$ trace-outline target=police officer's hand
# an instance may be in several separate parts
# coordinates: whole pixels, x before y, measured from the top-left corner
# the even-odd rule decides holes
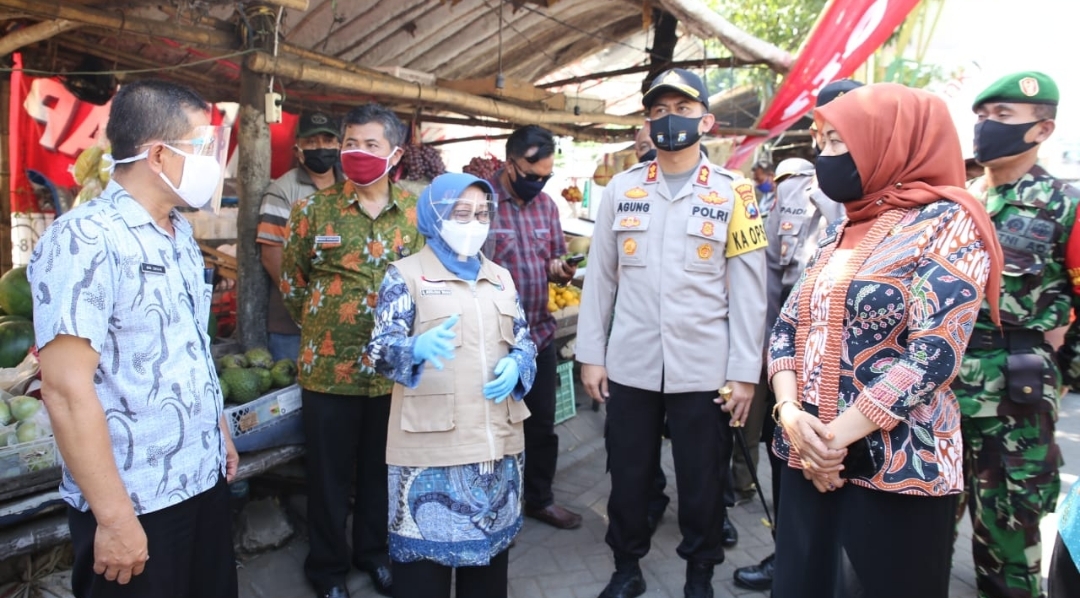
[[[735,427],[743,426],[746,422],[746,416],[748,415],[755,388],[755,384],[744,382],[731,381],[727,384],[732,390],[730,397],[726,400],[722,397],[715,398],[713,402],[722,405],[722,409],[731,414],[731,425]]]
[[[582,364],[581,371],[581,381],[589,397],[598,402],[605,402],[609,395],[608,390],[608,379],[605,366],[586,364]]]
[[[571,265],[562,259],[558,258],[554,258],[548,262],[548,279],[557,284],[566,284],[570,282],[576,273],[577,265]]]

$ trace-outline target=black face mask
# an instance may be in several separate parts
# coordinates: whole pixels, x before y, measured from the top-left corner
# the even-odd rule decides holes
[[[1029,130],[1041,121],[1018,124],[1007,124],[987,119],[976,124],[974,128],[974,158],[980,163],[985,163],[999,158],[1021,154],[1035,147],[1037,143],[1024,142],[1024,137]]]
[[[323,174],[329,171],[338,163],[339,155],[339,150],[336,148],[318,148],[316,149],[306,149],[302,150],[304,158],[303,165],[310,171],[316,174]]]
[[[644,154],[639,158],[639,163],[649,162],[656,159],[657,155],[657,149],[650,149]]]
[[[864,195],[861,178],[855,163],[849,152],[841,155],[833,156],[818,155],[816,159],[815,166],[819,188],[829,198],[840,203],[845,203],[861,199]]]
[[[657,148],[667,151],[678,151],[689,147],[698,142],[701,137],[698,127],[703,117],[690,118],[669,114],[650,121],[650,137]]]
[[[551,177],[551,175],[544,176],[525,174],[518,168],[516,164],[512,164],[516,174],[515,178],[509,181],[512,190],[517,197],[526,202],[533,200],[541,191]]]

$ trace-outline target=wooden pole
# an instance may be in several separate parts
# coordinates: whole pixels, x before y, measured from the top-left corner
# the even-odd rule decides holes
[[[201,47],[236,48],[238,37],[232,33],[209,28],[175,23],[170,21],[159,21],[125,17],[118,13],[102,11],[71,4],[63,4],[59,2],[43,2],[39,0],[0,0],[0,7],[4,7],[24,11],[29,14],[45,18],[69,20],[95,27],[119,31],[129,34],[134,34],[185,42]]]
[[[614,115],[603,113],[582,113],[578,115],[571,112],[535,110],[459,91],[423,85],[402,80],[384,81],[337,69],[308,64],[296,59],[280,56],[276,58],[261,51],[248,56],[244,65],[253,72],[282,77],[310,84],[320,84],[335,88],[374,96],[415,102],[426,105],[447,107],[463,113],[481,115],[519,123],[607,124],[627,126],[640,126],[643,121],[640,115]]]
[[[650,64],[640,65],[614,70],[597,72],[586,75],[572,77],[539,84],[536,87],[545,89],[575,84],[624,75],[648,71],[658,65]],[[682,68],[686,69],[699,68],[706,66],[717,68],[726,68],[734,66],[748,66],[754,64],[764,64],[760,62],[754,63],[746,63],[738,61],[731,57],[720,57],[701,60],[674,61],[660,64],[663,69],[674,68]]]
[[[36,23],[13,32],[0,39],[0,56],[7,55],[24,46],[53,37],[63,32],[82,27],[82,23],[64,19],[54,19]]]
[[[10,161],[9,157],[10,125],[10,99],[11,87],[10,74],[6,74],[0,81],[0,271],[5,272],[12,268],[11,208]]]
[[[237,327],[236,338],[245,350],[268,345],[266,326],[271,281],[261,263],[259,250],[255,242],[258,214],[263,194],[270,181],[271,145],[269,129],[265,116],[265,95],[270,88],[267,75],[256,72],[244,65],[241,70],[239,111],[237,176],[239,188],[237,255],[238,278],[237,283]],[[272,36],[263,36],[255,40],[256,45],[265,49],[273,42]],[[264,23],[266,31],[274,31],[273,22]],[[267,19],[265,15],[254,19]]]

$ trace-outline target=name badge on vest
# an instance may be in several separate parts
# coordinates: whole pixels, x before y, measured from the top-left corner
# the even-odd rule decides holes
[[[315,244],[330,247],[340,246],[342,240],[340,235],[320,235],[315,237]]]
[[[420,292],[421,296],[434,296],[451,295],[452,292],[448,284],[444,281],[429,280],[421,276],[421,285]]]
[[[164,266],[155,264],[146,263],[142,263],[139,270],[143,273],[156,274],[165,274],[166,270]]]

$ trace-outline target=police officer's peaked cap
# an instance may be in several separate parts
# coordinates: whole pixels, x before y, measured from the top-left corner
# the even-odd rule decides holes
[[[297,137],[300,138],[310,137],[317,134],[324,133],[334,136],[336,138],[340,137],[340,133],[338,122],[332,117],[321,112],[305,112],[299,117],[297,128]]]
[[[1046,74],[1035,71],[1025,71],[1008,75],[999,79],[984,90],[976,97],[972,105],[973,111],[986,102],[1005,102],[1057,105],[1059,101],[1059,92],[1056,83]]]
[[[789,158],[782,161],[776,168],[774,180],[778,183],[791,176],[807,176],[815,174],[815,167],[813,163],[801,158]]]
[[[643,97],[643,104],[646,109],[650,108],[657,98],[667,92],[677,92],[704,104],[707,111],[709,93],[702,79],[697,75],[689,71],[679,68],[673,68],[663,72],[654,79],[650,87]]]
[[[825,105],[848,92],[863,86],[863,83],[850,79],[842,79],[833,81],[823,87],[818,93],[815,106],[820,107]]]

